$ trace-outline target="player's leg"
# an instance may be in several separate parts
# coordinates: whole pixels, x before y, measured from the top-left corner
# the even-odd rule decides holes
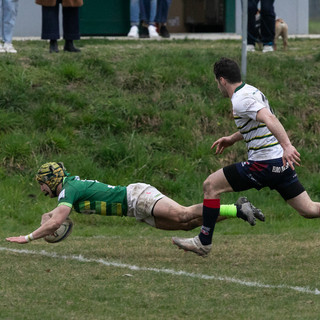
[[[207,247],[209,252],[211,249],[212,239],[217,219],[220,213],[220,194],[225,192],[229,192],[233,191],[233,190],[226,178],[222,168],[209,176],[205,181],[203,185],[204,196],[203,205],[203,223],[198,237],[202,245]]]
[[[167,197],[163,197],[162,199],[158,200],[153,209],[153,214],[156,228],[168,230],[191,230],[202,225],[202,216],[203,204],[198,204],[187,207],[182,206],[173,200]],[[228,218],[240,218],[247,222],[251,225],[255,225],[256,218],[261,221],[265,220],[262,211],[256,208],[244,197],[240,197],[235,204],[227,205],[222,205],[219,217],[217,219],[217,223]]]
[[[155,219],[155,226],[160,229],[171,230],[190,230],[196,227],[201,223],[202,219],[202,204],[192,206],[194,210],[188,210],[188,207],[182,206],[175,201],[167,197],[162,197],[155,205],[153,209],[153,215]]]
[[[153,213],[155,220],[155,224],[156,228],[168,230],[191,230],[202,225],[202,204],[198,204],[187,207],[183,206],[179,204],[175,201],[167,197],[164,197],[155,204],[153,211]],[[219,216],[218,221],[226,220],[226,217]]]
[[[305,191],[303,192],[297,196],[287,201],[287,203],[295,209],[302,216],[309,219],[316,218],[320,218],[320,203],[312,201],[307,192]]]
[[[223,168],[212,174],[208,177],[204,183],[203,221],[203,223],[200,234],[196,237],[187,239],[174,237],[172,240],[179,248],[197,253],[198,255],[205,256],[209,253],[211,249],[212,237],[217,218],[220,211],[220,194],[227,192],[248,190],[252,188],[261,189],[262,186],[253,183],[247,172],[251,175],[250,167],[250,163],[244,166],[242,163],[236,163]],[[253,207],[247,206],[248,212],[250,212],[253,208],[256,210],[255,215],[258,219],[264,221],[264,217],[261,211]]]
[[[209,176],[205,181],[203,185],[204,191],[203,211],[202,214],[203,218],[203,222],[200,233],[199,235],[193,238],[186,238],[188,239],[174,237],[172,239],[173,243],[181,249],[193,252],[204,257],[210,252],[212,245],[212,238],[216,222],[220,213],[220,194],[224,192],[229,192],[233,191],[233,190],[226,178],[222,168]]]
[[[292,207],[302,216],[309,219],[316,218],[320,218],[320,203],[312,201],[302,184],[300,183],[296,174],[295,173],[292,183],[285,183],[285,185],[279,186],[276,189],[280,194],[285,201]],[[283,177],[284,182],[290,181],[292,174],[290,172],[290,168],[284,171],[290,173]]]

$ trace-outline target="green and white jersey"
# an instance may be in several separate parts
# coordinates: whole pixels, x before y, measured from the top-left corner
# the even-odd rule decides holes
[[[270,131],[265,124],[256,120],[257,112],[263,108],[267,108],[272,112],[267,99],[261,91],[250,85],[244,83],[236,89],[231,99],[233,107],[233,114],[237,128],[243,136],[245,142],[246,142],[248,154],[248,160],[259,161],[281,158],[283,154],[283,150],[278,141]]]
[[[58,197],[58,206],[65,205],[73,209],[77,212],[87,214],[113,215],[122,216],[127,216],[127,188],[122,186],[112,186],[93,180],[82,180],[77,176],[69,176],[64,178],[61,192]]]

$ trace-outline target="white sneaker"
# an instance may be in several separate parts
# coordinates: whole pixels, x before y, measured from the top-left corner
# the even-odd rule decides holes
[[[208,245],[203,245],[200,240],[198,235],[197,237],[191,238],[183,238],[173,237],[172,240],[173,244],[177,245],[180,249],[182,249],[186,251],[191,251],[199,255],[199,256],[206,257],[211,250],[212,246],[212,244]]]
[[[2,42],[0,42],[0,53],[5,53],[6,51],[3,46]]]
[[[273,52],[274,51],[273,46],[269,45],[265,45],[263,48],[263,52],[262,50],[263,53],[268,52]]]
[[[139,38],[139,31],[137,26],[132,26],[127,36],[130,37],[135,38]]]
[[[248,44],[247,47],[246,51],[249,52],[255,52],[255,46],[251,44]]]
[[[17,53],[17,50],[13,47],[12,43],[4,43],[4,50],[8,53]]]
[[[148,28],[150,38],[155,38],[159,37],[159,35],[157,31],[155,26],[151,25],[149,25]]]

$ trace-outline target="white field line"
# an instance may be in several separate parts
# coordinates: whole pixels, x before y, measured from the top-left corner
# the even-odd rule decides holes
[[[4,247],[0,247],[0,251],[7,251],[15,253],[41,256],[58,259],[69,260],[75,260],[80,262],[91,263],[96,263],[111,267],[121,268],[128,269],[134,271],[143,271],[161,273],[168,274],[176,276],[183,276],[200,279],[209,280],[223,281],[224,282],[233,283],[249,287],[272,289],[280,289],[291,290],[303,293],[316,295],[320,295],[320,290],[316,289],[311,289],[308,287],[291,286],[283,284],[278,285],[274,285],[264,284],[259,282],[253,281],[247,281],[234,278],[193,273],[186,272],[181,270],[177,271],[172,269],[152,268],[145,267],[141,267],[134,265],[120,263],[107,261],[102,259],[96,259],[86,258],[81,255],[59,255],[55,253],[51,253],[44,250],[39,251],[20,249],[12,249]]]

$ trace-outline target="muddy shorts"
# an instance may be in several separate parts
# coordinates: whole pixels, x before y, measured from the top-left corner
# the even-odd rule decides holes
[[[154,227],[155,227],[155,223],[153,215],[153,208],[157,201],[158,201],[165,196],[154,187],[148,184],[142,183],[134,183],[136,184],[131,184],[127,186],[127,195],[128,211],[127,216],[134,217],[139,221],[144,222]]]

